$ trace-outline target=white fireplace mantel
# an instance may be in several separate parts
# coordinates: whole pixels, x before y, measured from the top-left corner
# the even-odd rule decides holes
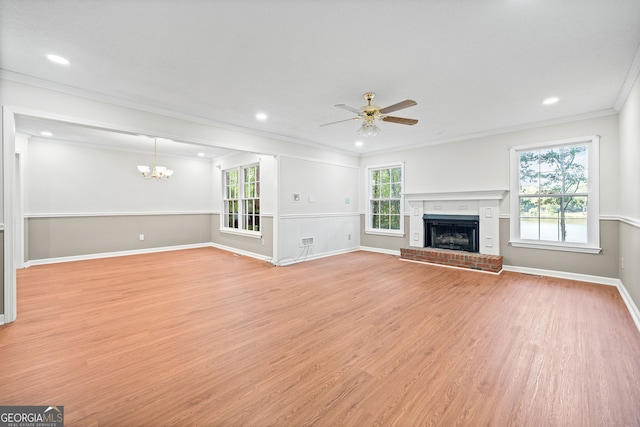
[[[494,255],[499,255],[499,208],[501,201],[508,195],[508,190],[482,190],[478,191],[423,193],[405,193],[404,197],[409,206],[410,226],[410,247],[424,247],[424,229],[423,214],[474,215],[479,216],[480,236],[480,242],[479,249],[481,254]]]
[[[501,201],[505,197],[509,190],[481,190],[479,191],[449,192],[427,193],[404,193],[405,200],[410,201],[414,200],[425,201],[473,200],[496,200]]]

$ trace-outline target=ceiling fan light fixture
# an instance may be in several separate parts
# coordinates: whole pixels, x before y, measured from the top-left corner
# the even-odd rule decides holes
[[[358,134],[362,136],[368,137],[372,137],[378,135],[381,131],[381,129],[377,126],[374,123],[365,121],[362,125],[358,131]]]

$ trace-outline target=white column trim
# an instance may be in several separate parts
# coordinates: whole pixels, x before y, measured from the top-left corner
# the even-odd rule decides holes
[[[3,170],[2,183],[2,220],[4,224],[9,226],[4,228],[3,232],[4,240],[4,274],[3,278],[4,288],[4,317],[3,322],[12,322],[16,320],[17,312],[16,279],[15,246],[14,240],[15,229],[10,225],[14,224],[14,206],[13,206],[15,186],[15,125],[14,112],[10,110],[7,106],[2,106],[2,166]]]

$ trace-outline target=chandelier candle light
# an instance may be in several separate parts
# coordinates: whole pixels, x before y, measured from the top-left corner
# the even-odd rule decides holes
[[[158,139],[154,138],[154,161],[152,170],[148,165],[138,165],[137,167],[138,171],[142,174],[143,178],[147,179],[154,178],[158,180],[167,180],[173,175],[174,171],[164,166],[158,166],[156,161],[157,157],[157,140]]]

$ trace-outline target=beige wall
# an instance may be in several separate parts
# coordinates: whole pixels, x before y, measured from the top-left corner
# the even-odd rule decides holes
[[[124,251],[131,251],[173,246],[207,243],[211,242],[268,257],[272,256],[273,244],[273,216],[262,216],[262,238],[256,238],[227,233],[220,233],[219,228],[219,214],[193,214],[191,215],[163,215],[99,216],[43,218],[30,218],[26,220],[25,246],[26,260],[30,261]],[[140,233],[145,235],[145,241],[138,240]]]
[[[513,247],[509,245],[509,219],[502,218],[500,222],[500,253],[503,257],[503,265],[532,268],[614,278],[618,278],[618,258],[619,236],[617,221],[600,221],[600,240],[602,250],[600,254],[588,254],[573,252]]]
[[[523,248],[516,248],[509,245],[509,218],[501,218],[500,223],[500,254],[504,257],[503,265],[567,272],[604,277],[618,278],[618,263],[619,255],[618,250],[620,239],[618,231],[618,221],[600,221],[601,242],[602,252],[596,255],[562,251],[557,251]],[[394,237],[369,234],[364,234],[365,215],[361,215],[361,232],[362,246],[397,251],[404,247],[409,247],[409,241],[408,218],[405,218],[405,237]],[[640,242],[640,232],[637,241]]]
[[[363,213],[360,216],[360,232],[361,246],[365,247],[376,248],[393,251],[400,251],[401,248],[405,247],[409,247],[410,243],[409,238],[409,222],[410,224],[409,216],[405,216],[404,223],[404,236],[388,236],[373,234],[365,234],[366,217]]]
[[[273,217],[269,216],[261,216],[261,238],[245,236],[233,233],[225,233],[220,231],[220,214],[212,214],[210,224],[211,232],[211,241],[216,244],[233,248],[244,251],[269,257],[273,257]]]
[[[112,216],[59,217],[31,218],[27,220],[28,239],[26,243],[29,261],[72,256],[147,249],[152,248],[203,243],[211,242],[211,219],[209,214],[192,214],[188,215],[156,215]],[[144,241],[139,240],[140,233],[145,235]]]

